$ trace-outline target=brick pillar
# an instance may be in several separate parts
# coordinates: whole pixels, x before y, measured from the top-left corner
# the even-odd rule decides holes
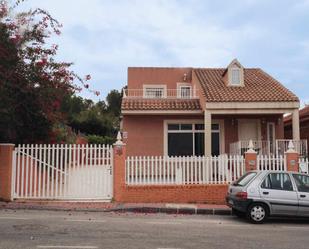
[[[257,168],[257,153],[255,152],[253,144],[251,140],[250,140],[249,144],[249,148],[248,149],[245,153],[245,170],[246,172],[250,171],[258,169]]]
[[[14,144],[0,144],[0,199],[7,201],[10,201],[12,197],[11,195],[12,187],[12,166],[13,156]]]
[[[126,145],[121,141],[121,137],[120,133],[118,133],[117,140],[113,147],[113,151],[114,165],[113,164],[114,170],[114,180],[113,184],[114,194],[114,200],[118,202],[122,201],[122,193],[125,187],[125,170],[126,150]]]
[[[288,149],[285,153],[286,158],[286,162],[287,170],[290,171],[299,172],[299,154],[298,152],[294,150],[294,146],[292,141],[290,141],[289,144]]]

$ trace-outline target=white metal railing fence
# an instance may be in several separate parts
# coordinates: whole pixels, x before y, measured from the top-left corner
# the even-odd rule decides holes
[[[198,90],[194,88],[188,89],[170,89],[156,88],[153,88],[149,89],[125,89],[124,92],[124,98],[139,98],[160,99],[195,99],[199,98],[198,91]]]
[[[112,199],[112,148],[108,145],[67,145],[59,144],[37,145],[20,145],[15,148],[12,169],[13,184],[12,188],[13,192],[12,194],[13,198],[32,199]]]
[[[223,155],[218,157],[206,157],[202,156],[180,157],[154,156],[142,156],[128,157],[126,161],[126,183],[129,185],[171,185],[176,184],[180,185],[187,184],[224,184],[232,182],[244,174],[244,158],[241,156],[233,156]]]
[[[278,139],[273,142],[266,140],[252,140],[252,143],[255,151],[260,155],[277,155],[277,156],[281,155],[283,156],[284,154],[288,149],[289,142],[292,141],[296,151],[297,151],[302,158],[307,157],[308,155],[307,140],[296,140],[282,139]],[[230,144],[230,154],[233,155],[244,155],[244,153],[248,150],[249,146],[249,141],[242,140]]]
[[[275,144],[269,141],[265,140],[252,140],[252,143],[255,151],[259,154],[263,155],[267,155],[274,154],[275,152]],[[249,140],[246,141],[244,140],[240,141],[238,141],[230,144],[230,153],[233,155],[244,155],[244,153],[248,150],[249,146]]]
[[[300,173],[304,173],[309,174],[309,162],[308,158],[300,158],[299,161],[299,169]]]
[[[257,155],[257,170],[261,171],[264,170],[283,171],[287,169],[286,164],[286,157],[281,155],[280,156],[270,155]]]
[[[289,142],[291,141],[293,142],[294,150],[298,152],[300,157],[303,158],[307,158],[308,156],[308,148],[307,141],[306,139],[298,140],[281,139],[277,139],[279,140],[276,140],[276,155],[284,155],[284,153],[288,150]]]

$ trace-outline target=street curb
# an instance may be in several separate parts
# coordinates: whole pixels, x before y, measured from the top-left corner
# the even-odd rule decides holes
[[[109,208],[88,208],[60,207],[50,206],[28,205],[4,205],[0,206],[0,210],[36,210],[59,211],[71,211],[90,212],[121,213],[146,213],[151,214],[160,213],[172,214],[195,215],[232,215],[231,209],[225,208],[193,208],[179,207],[181,208],[175,207],[176,208],[168,207],[153,207],[149,206],[145,207],[136,206],[126,207],[121,204],[117,207]]]
[[[125,207],[123,208],[115,208],[106,210],[103,212],[119,212],[126,213],[124,212],[143,213],[159,213],[174,214],[195,215],[232,215],[232,211],[230,209],[214,208],[168,208],[162,207],[164,208],[152,207],[131,207],[127,208]]]

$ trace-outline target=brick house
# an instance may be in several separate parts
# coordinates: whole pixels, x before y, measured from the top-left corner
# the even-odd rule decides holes
[[[299,113],[300,133],[300,138],[307,144],[304,146],[307,146],[309,139],[309,106],[306,106],[300,110]],[[293,138],[292,133],[292,117],[293,116],[289,115],[284,118],[284,130],[285,138],[291,139]]]
[[[166,155],[171,156],[200,155],[241,154],[247,149],[249,140],[253,140],[257,152],[261,154],[274,154],[277,150],[277,140],[285,143],[283,115],[287,113],[291,114],[292,134],[293,140],[299,140],[299,99],[279,82],[259,68],[245,68],[235,59],[225,68],[174,68],[152,67],[128,67],[128,84],[122,102],[122,128],[124,140],[127,145],[127,156],[155,156]]]

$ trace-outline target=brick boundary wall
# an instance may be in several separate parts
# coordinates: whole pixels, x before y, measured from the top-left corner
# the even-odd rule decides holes
[[[122,190],[122,196],[117,200],[121,202],[148,203],[196,203],[219,204],[225,204],[225,198],[228,189],[228,185],[222,185],[181,185],[177,186],[173,185],[163,186],[125,186]]]
[[[225,204],[225,198],[228,188],[228,184],[190,185],[150,185],[128,186],[125,182],[125,171],[126,149],[126,144],[114,144],[114,200],[117,202],[152,203],[156,202],[161,203],[165,202],[174,203],[198,203],[221,204]]]
[[[12,182],[12,167],[13,155],[14,145],[12,144],[0,144],[0,200],[10,201],[12,197],[11,198]]]

